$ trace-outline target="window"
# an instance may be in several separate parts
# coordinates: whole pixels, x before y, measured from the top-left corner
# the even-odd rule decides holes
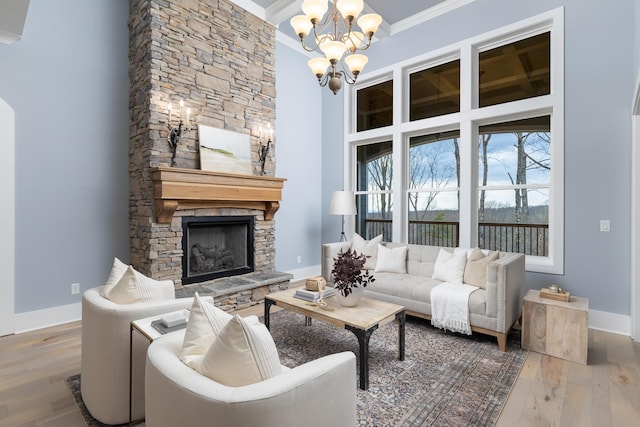
[[[546,116],[484,126],[480,126],[478,145],[478,192],[479,196],[478,223],[478,244],[481,248],[521,253],[537,256],[548,256],[549,197],[551,166],[550,158],[551,148],[550,118]]]
[[[479,106],[481,107],[549,94],[550,90],[550,33],[546,32],[542,34],[479,53]]]
[[[410,120],[412,121],[460,111],[460,61],[456,60],[442,65],[430,68],[410,74],[409,78],[410,84]]]
[[[408,239],[409,243],[443,246],[457,246],[458,240],[459,206],[459,186],[460,164],[459,131],[440,134],[411,137],[409,147],[409,171],[408,212],[409,222]]]
[[[358,233],[368,240],[382,233],[384,241],[392,241],[392,209],[393,205],[391,188],[393,171],[392,162],[392,146],[391,142],[378,143],[359,146],[357,150],[357,180],[356,203],[357,209],[356,228]]]
[[[393,118],[393,81],[390,80],[359,90],[357,96],[357,130],[360,131],[368,130],[391,125]]]
[[[564,112],[563,9],[559,8],[512,25],[451,45],[381,70],[369,80],[361,80],[350,88],[355,115],[347,115],[345,126],[352,166],[346,177],[347,184],[356,190],[357,208],[355,231],[369,238],[381,233],[387,241],[455,247],[474,247],[524,253],[528,271],[562,274],[563,270],[563,202],[563,124]]]

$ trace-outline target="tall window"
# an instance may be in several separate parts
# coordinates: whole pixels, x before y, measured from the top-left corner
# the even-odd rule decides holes
[[[362,236],[369,239],[383,233],[384,241],[392,241],[392,211],[393,205],[391,184],[393,176],[392,153],[392,146],[391,142],[374,143],[357,147],[357,180],[356,203],[357,207],[356,230]]]
[[[496,250],[504,250],[538,256],[547,256],[549,247],[549,199],[551,164],[551,147],[550,118],[546,116],[484,126],[479,128],[478,153],[478,193],[479,197],[478,222],[478,243],[481,248]]]
[[[409,219],[408,242],[412,243],[445,246],[456,246],[458,241],[460,160],[459,139],[459,131],[453,131],[440,134],[410,137],[409,152],[408,215]]]
[[[557,9],[489,33],[472,38],[391,67],[352,86],[351,93],[355,115],[348,115],[345,137],[351,148],[352,168],[347,176],[350,185],[356,190],[358,211],[355,231],[369,238],[381,233],[387,241],[455,247],[460,246],[524,253],[529,271],[563,273],[563,120],[564,116],[563,9]]]

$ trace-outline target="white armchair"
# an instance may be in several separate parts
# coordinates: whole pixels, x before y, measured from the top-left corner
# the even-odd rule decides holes
[[[130,321],[192,307],[193,298],[175,299],[173,284],[162,290],[167,300],[156,302],[125,304],[117,304],[101,296],[102,286],[90,289],[83,294],[82,308],[81,355],[81,391],[83,402],[94,418],[105,424],[123,424],[129,422],[129,408],[130,380],[129,376],[130,358]],[[133,344],[133,383],[134,387],[132,397],[133,419],[144,418],[144,367],[147,343],[142,340]]]
[[[146,390],[146,423],[148,427],[200,426],[204,425],[282,427],[304,425],[308,427],[335,426],[347,427],[356,425],[356,368],[355,355],[351,352],[338,353],[320,358],[292,369],[287,369],[281,374],[264,381],[241,387],[229,387],[216,382],[185,365],[179,358],[183,334],[176,333],[155,341],[149,347],[147,356],[145,386]]]

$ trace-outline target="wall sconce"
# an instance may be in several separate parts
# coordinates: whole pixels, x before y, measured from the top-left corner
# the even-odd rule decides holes
[[[169,132],[167,140],[173,152],[172,162],[172,166],[175,166],[175,159],[177,146],[179,142],[183,135],[183,132],[190,130],[190,108],[186,108],[186,122],[183,122],[183,117],[184,101],[181,99],[179,103],[180,108],[179,119],[178,127],[173,127],[171,122],[172,120],[172,106],[171,102],[168,103],[169,119],[167,125]]]
[[[259,150],[258,152],[261,165],[261,174],[264,175],[266,174],[265,169],[265,163],[269,153],[271,143],[272,143],[273,130],[270,124],[268,124],[268,128],[264,137],[263,138],[262,126],[259,127]],[[265,136],[267,140],[265,144],[265,140],[264,142]]]

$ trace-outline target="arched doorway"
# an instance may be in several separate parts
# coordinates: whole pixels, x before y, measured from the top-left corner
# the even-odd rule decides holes
[[[1,217],[0,224],[0,252],[3,256],[0,256],[0,336],[14,333],[14,297],[15,275],[15,141],[15,115],[13,110],[5,101],[0,98],[0,141],[0,145],[3,149],[3,153],[0,157],[0,200],[4,201],[0,205]]]

